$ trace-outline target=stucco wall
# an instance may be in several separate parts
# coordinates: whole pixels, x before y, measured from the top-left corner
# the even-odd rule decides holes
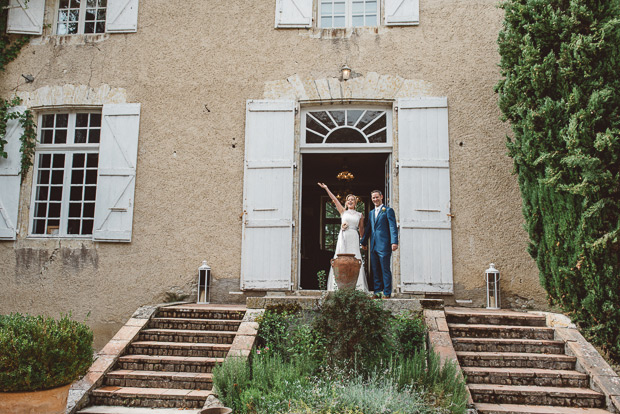
[[[95,331],[97,348],[103,344],[139,305],[162,301],[167,291],[191,292],[197,268],[205,258],[213,269],[217,301],[241,300],[243,296],[226,294],[238,290],[241,255],[241,228],[245,110],[245,100],[278,97],[295,87],[291,82],[338,78],[341,65],[346,62],[358,79],[385,76],[408,81],[417,94],[448,97],[450,142],[455,297],[483,304],[483,272],[491,261],[502,271],[502,286],[509,300],[517,296],[534,306],[544,306],[544,294],[539,285],[536,266],[526,252],[527,236],[522,228],[521,201],[504,142],[508,127],[500,122],[494,86],[498,78],[497,34],[501,26],[502,12],[493,0],[420,0],[420,26],[352,30],[274,29],[275,1],[229,2],[142,0],[139,8],[138,33],[66,37],[36,36],[0,78],[0,94],[7,97],[17,92],[20,96],[44,104],[49,101],[50,87],[86,91],[85,100],[98,93],[110,100],[142,103],[132,243],[127,244],[69,240],[38,240],[26,238],[32,177],[25,178],[21,193],[20,234],[16,242],[0,242],[0,313],[15,311],[55,315],[70,312],[78,319],[86,318]],[[26,85],[22,74],[34,74],[35,82]],[[47,21],[53,19],[52,1],[48,0]]]

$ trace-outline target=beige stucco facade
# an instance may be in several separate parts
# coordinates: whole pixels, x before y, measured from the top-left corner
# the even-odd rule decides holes
[[[1,96],[19,95],[35,111],[51,107],[99,106],[108,103],[141,103],[132,243],[100,243],[82,239],[41,239],[28,236],[32,173],[23,181],[20,198],[19,233],[16,241],[0,241],[0,312],[71,313],[77,320],[86,318],[96,333],[96,347],[101,347],[140,305],[162,302],[167,292],[195,294],[197,267],[206,259],[214,272],[213,301],[223,302],[242,301],[247,294],[258,295],[263,292],[240,293],[245,123],[247,99],[293,99],[303,105],[358,102],[390,102],[400,97],[440,96],[448,99],[454,295],[451,299],[466,300],[479,307],[484,301],[484,271],[493,261],[501,272],[505,303],[543,308],[545,301],[535,264],[526,252],[527,236],[522,227],[521,201],[511,161],[506,155],[505,137],[509,130],[501,121],[493,87],[499,78],[497,40],[503,13],[494,0],[420,0],[420,25],[337,30],[274,28],[275,1],[228,2],[141,0],[136,33],[54,37],[48,25],[43,36],[36,36],[0,77]],[[340,67],[345,63],[353,69],[353,79],[340,81]],[[52,27],[55,1],[47,0],[46,21]],[[33,74],[35,82],[26,84],[21,74]],[[394,139],[398,146],[398,130],[395,124]]]

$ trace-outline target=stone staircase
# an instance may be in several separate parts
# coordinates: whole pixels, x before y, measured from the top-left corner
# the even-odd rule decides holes
[[[565,343],[554,339],[554,329],[546,326],[546,316],[521,312],[447,308],[445,314],[454,349],[465,376],[475,406],[480,414],[567,414],[571,413],[594,414],[607,414],[604,395],[589,388],[590,380],[587,374],[576,371],[576,358],[565,354]]]
[[[92,406],[79,412],[86,414],[110,412],[105,406],[201,409],[212,390],[212,370],[215,365],[223,362],[230,349],[244,315],[245,311],[220,308],[202,308],[182,306],[160,308],[158,312],[139,333],[137,337],[128,347],[124,355],[120,356],[110,371],[105,375],[102,386],[92,391],[90,398]]]

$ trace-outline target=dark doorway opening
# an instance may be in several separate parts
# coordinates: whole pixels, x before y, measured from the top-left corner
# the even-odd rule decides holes
[[[348,194],[355,194],[361,200],[357,210],[363,212],[365,219],[371,206],[370,191],[377,189],[385,193],[386,179],[386,164],[389,153],[363,153],[359,154],[323,153],[321,154],[302,154],[301,250],[300,288],[313,290],[320,289],[316,273],[323,269],[329,275],[330,261],[334,254],[335,245],[340,227],[340,218],[333,204],[323,189],[318,186],[316,182],[325,182],[334,194],[343,198]],[[368,285],[371,290],[373,285],[366,251],[362,250],[366,271]],[[338,174],[346,171],[350,172],[354,178],[349,180],[337,178]]]

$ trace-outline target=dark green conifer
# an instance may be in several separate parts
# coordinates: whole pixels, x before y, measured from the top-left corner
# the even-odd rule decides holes
[[[513,133],[507,144],[517,174],[523,200],[523,210],[530,239],[529,252],[538,264],[541,282],[548,293],[550,301],[566,310],[593,341],[609,352],[616,360],[620,360],[620,21],[620,0],[506,0],[501,5],[505,12],[504,26],[499,36],[500,65],[502,78],[496,87],[503,118],[511,123]]]

